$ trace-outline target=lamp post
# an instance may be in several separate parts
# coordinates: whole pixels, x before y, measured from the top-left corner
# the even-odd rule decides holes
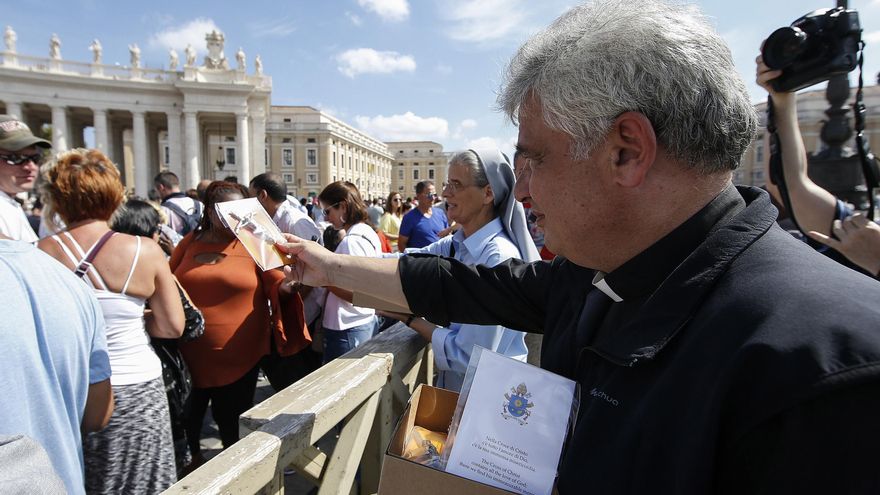
[[[222,129],[222,124],[218,124],[218,143],[219,141],[218,150],[218,157],[215,162],[219,170],[222,171],[226,163],[224,153],[224,149],[222,145],[223,140]]]
[[[851,94],[848,75],[839,75],[829,79],[826,91],[826,98],[830,106],[824,113],[829,117],[823,123],[819,137],[827,146],[819,152],[808,154],[808,175],[817,184],[844,201],[853,203],[857,209],[865,209],[867,201],[867,196],[858,153],[848,145],[853,133],[848,102]],[[847,0],[837,0],[837,7],[847,8]]]

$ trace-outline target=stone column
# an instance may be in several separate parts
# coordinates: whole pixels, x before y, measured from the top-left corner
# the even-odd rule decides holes
[[[195,187],[201,179],[199,168],[199,137],[197,112],[184,110],[185,128],[185,137],[186,143],[185,147],[186,157],[185,165],[186,173],[186,178],[184,183],[190,187]]]
[[[181,115],[177,109],[173,109],[167,113],[167,136],[169,151],[169,170],[176,174],[179,178],[183,179],[183,160],[181,152],[181,146],[182,142],[181,135],[181,123],[180,119]]]
[[[52,136],[53,152],[57,153],[68,149],[68,138],[69,134],[66,107],[62,106],[51,106],[52,120]]]
[[[23,116],[21,104],[17,102],[6,101],[6,114],[14,116],[23,121],[25,117]]]
[[[249,134],[248,117],[247,113],[236,113],[236,125],[239,156],[238,171],[239,183],[247,185],[251,179],[250,158]]]
[[[134,162],[135,190],[136,194],[142,197],[147,197],[150,187],[149,168],[147,160],[147,146],[146,123],[145,111],[132,111],[133,121],[133,152]]]
[[[107,116],[106,110],[102,109],[93,109],[93,118],[95,138],[95,147],[109,156],[111,155],[109,140]]]
[[[260,114],[253,117],[252,121],[253,125],[252,133],[253,133],[252,161],[251,163],[254,177],[266,171],[265,150],[265,138],[266,120],[264,115]]]

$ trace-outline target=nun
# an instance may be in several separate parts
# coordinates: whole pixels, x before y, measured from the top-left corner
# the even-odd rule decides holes
[[[466,264],[493,266],[514,258],[530,262],[541,259],[529,233],[523,207],[514,197],[515,176],[507,157],[497,150],[469,150],[455,153],[449,161],[447,180],[443,185],[442,196],[446,202],[448,218],[461,226],[453,235],[447,236],[423,248],[407,250],[406,254],[423,253],[452,257]],[[382,314],[401,320],[432,343],[438,376],[436,386],[453,391],[460,391],[469,360],[476,345],[524,362],[528,352],[525,342],[525,334],[502,326],[452,323],[447,327],[438,326],[426,320],[408,315],[387,312]]]

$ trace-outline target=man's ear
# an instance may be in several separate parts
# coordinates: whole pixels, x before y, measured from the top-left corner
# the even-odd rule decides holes
[[[657,141],[653,126],[649,120],[642,113],[631,111],[622,114],[615,119],[609,138],[612,149],[615,169],[614,173],[616,182],[623,187],[637,187],[641,185],[655,161],[657,154]]]

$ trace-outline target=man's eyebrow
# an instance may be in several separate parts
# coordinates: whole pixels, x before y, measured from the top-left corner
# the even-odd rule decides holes
[[[528,145],[522,145],[518,143],[515,145],[516,155],[520,156],[524,158],[532,158],[536,157],[540,155],[540,153],[536,151],[529,148]]]

